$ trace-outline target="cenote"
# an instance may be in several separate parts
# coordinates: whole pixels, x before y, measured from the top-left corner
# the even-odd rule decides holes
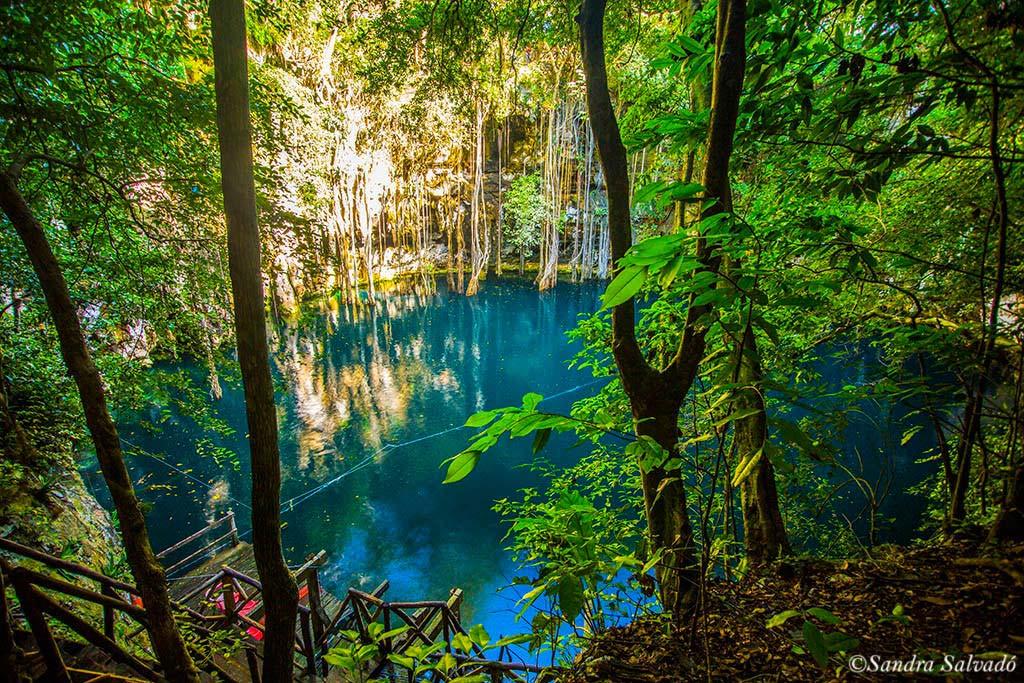
[[[384,578],[390,580],[389,600],[444,599],[453,586],[464,589],[463,618],[466,623],[481,623],[495,636],[524,630],[513,623],[515,595],[497,591],[511,582],[513,567],[502,547],[503,529],[491,508],[494,501],[541,480],[520,465],[532,460],[530,439],[505,440],[487,454],[469,480],[444,486],[441,462],[464,448],[473,430],[459,427],[476,410],[519,404],[530,390],[548,396],[543,408],[565,412],[582,391],[598,389],[591,374],[567,368],[575,350],[563,333],[575,326],[578,315],[598,309],[602,284],[562,285],[540,294],[529,281],[487,282],[476,297],[449,293],[440,280],[437,294],[395,293],[354,315],[346,308],[304,315],[300,323],[277,327],[272,340],[272,360],[277,380],[283,478],[283,537],[288,563],[299,564],[311,553],[326,549],[329,563],[321,571],[326,587],[342,595],[349,585],[369,590]],[[120,415],[120,429],[127,446],[136,453],[128,462],[142,499],[152,506],[148,519],[155,548],[167,547],[232,508],[244,533],[249,529],[247,502],[250,494],[244,403],[240,381],[222,381],[223,395],[212,410],[235,431],[226,438],[200,428],[195,421],[169,409],[153,408],[149,415]],[[186,363],[171,367],[188,374],[202,391],[207,379],[204,366]],[[93,463],[85,464],[91,487],[105,504],[109,500]],[[574,451],[548,447],[555,458],[577,457]],[[239,455],[235,459],[211,456],[217,446]],[[159,433],[139,427],[143,421],[159,424]]]
[[[390,582],[389,600],[444,599],[453,586],[464,589],[463,622],[483,624],[494,637],[529,629],[513,620],[520,591],[508,588],[515,568],[503,545],[504,528],[491,508],[495,500],[542,482],[523,465],[532,461],[531,439],[503,440],[484,457],[469,479],[445,487],[441,462],[464,448],[473,430],[461,427],[467,416],[479,410],[518,404],[531,390],[546,396],[544,409],[566,413],[575,399],[598,390],[603,381],[567,366],[578,347],[564,336],[581,315],[597,310],[604,283],[567,284],[539,294],[530,281],[508,279],[487,282],[476,297],[449,292],[440,281],[437,293],[395,292],[381,297],[376,306],[353,309],[327,306],[274,329],[271,354],[277,382],[283,480],[283,539],[289,564],[300,565],[308,555],[324,549],[329,559],[321,574],[327,588],[341,595],[351,585],[368,591],[385,578]],[[211,410],[235,431],[223,437],[168,407],[153,407],[148,414],[120,415],[121,434],[133,455],[129,465],[143,500],[152,506],[148,516],[154,546],[165,548],[232,509],[244,534],[248,534],[250,492],[243,393],[239,381],[222,379],[223,394]],[[905,426],[899,407],[874,406],[875,416],[863,405],[844,432],[845,450],[877,451],[888,448],[892,459],[884,464],[867,461],[869,480],[888,467],[901,483],[917,483],[922,476],[912,460],[919,447],[891,443]],[[881,540],[908,540],[917,526],[921,505],[905,495],[884,500],[879,517],[901,510],[900,526],[880,535]],[[860,348],[843,360],[819,359],[825,382],[864,381],[865,352]],[[208,379],[204,364],[184,362],[159,368],[184,375],[202,393]],[[547,456],[562,464],[574,461],[582,452],[568,448],[574,440],[553,438]],[[93,463],[85,463],[92,489],[105,503],[109,500]],[[852,516],[864,502],[848,494],[834,501]]]

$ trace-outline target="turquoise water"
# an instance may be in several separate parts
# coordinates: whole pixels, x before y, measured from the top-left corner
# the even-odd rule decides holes
[[[548,397],[542,408],[566,413],[572,401],[600,389],[589,374],[566,367],[577,349],[564,338],[581,314],[597,310],[602,284],[564,285],[540,294],[528,281],[505,280],[486,282],[478,296],[468,298],[442,290],[435,294],[392,293],[358,315],[345,308],[309,313],[301,322],[276,328],[271,344],[281,431],[283,536],[288,561],[295,566],[322,548],[329,559],[321,574],[326,587],[341,596],[351,586],[369,590],[386,578],[392,584],[387,596],[393,600],[445,599],[453,586],[464,589],[463,622],[483,624],[494,638],[529,629],[513,621],[521,586],[508,590],[514,569],[502,542],[505,531],[491,507],[494,501],[542,482],[522,465],[531,461],[531,439],[505,440],[486,454],[473,474],[458,484],[443,486],[442,461],[461,450],[475,430],[460,428],[467,416],[479,410],[520,404],[522,395],[533,390]],[[249,532],[249,475],[243,395],[239,382],[222,381],[224,392],[213,411],[236,431],[222,438],[174,411],[163,411],[162,431],[154,433],[139,425],[161,420],[161,409],[119,419],[125,444],[159,456],[135,455],[129,464],[142,499],[152,506],[148,518],[154,546],[165,548],[233,508],[243,533]],[[840,433],[847,460],[871,482],[895,483],[878,515],[899,519],[878,540],[904,542],[911,538],[921,513],[921,502],[898,492],[921,478],[919,437],[899,445],[906,409],[886,405],[834,406],[834,398],[809,398],[817,407],[849,411],[850,424]],[[828,385],[869,382],[877,362],[868,348],[834,348],[815,363]],[[843,514],[856,519],[865,502],[851,486],[831,500]],[[568,448],[574,440],[555,436],[546,451],[560,463],[571,463],[582,454]],[[187,375],[203,395],[206,381],[204,367],[186,363],[162,368]],[[213,458],[211,446],[237,453],[237,458]],[[93,474],[93,488],[104,501],[102,482]]]
[[[531,439],[505,440],[485,456],[474,473],[458,484],[442,485],[441,462],[461,450],[475,430],[459,428],[471,412],[521,403],[522,395],[533,390],[546,396],[545,409],[563,411],[585,391],[596,391],[591,375],[566,367],[576,349],[564,337],[580,315],[597,309],[601,285],[562,285],[540,295],[528,281],[486,282],[478,296],[468,298],[442,290],[435,295],[393,294],[356,318],[347,308],[306,316],[301,323],[278,329],[272,343],[272,363],[277,379],[283,479],[283,538],[289,562],[295,564],[323,548],[329,559],[322,575],[325,586],[342,596],[349,585],[369,590],[388,578],[391,600],[445,599],[453,586],[464,590],[463,618],[466,623],[482,623],[494,637],[524,630],[513,623],[515,594],[497,591],[510,583],[513,567],[502,547],[504,531],[491,507],[494,501],[540,480],[519,465],[531,461]],[[239,382],[226,383],[215,413],[237,431],[226,439],[203,431],[191,420],[174,413],[158,435],[138,427],[139,418],[154,419],[158,414],[120,418],[122,435],[128,444],[166,458],[166,465],[149,456],[133,456],[130,466],[142,498],[153,507],[147,516],[155,548],[164,548],[233,508],[243,531],[249,530],[249,478],[243,394]],[[236,464],[196,453],[211,450],[198,442],[204,439],[242,455]],[[204,386],[203,368],[179,366]],[[569,461],[580,453],[569,450],[558,457]],[[560,452],[554,438],[547,450]]]

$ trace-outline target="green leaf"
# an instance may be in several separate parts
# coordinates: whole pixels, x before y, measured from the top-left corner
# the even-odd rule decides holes
[[[507,636],[500,639],[495,643],[495,647],[503,647],[521,644],[530,642],[533,638],[533,634],[515,634],[517,635]]]
[[[824,639],[825,647],[829,653],[844,652],[848,652],[855,649],[859,646],[860,642],[857,638],[848,635],[839,631],[831,633],[825,634]]]
[[[749,477],[753,474],[756,465],[762,457],[764,449],[762,447],[752,455],[741,462],[738,466],[732,480],[732,487],[738,487]]]
[[[485,647],[490,641],[490,637],[488,633],[480,623],[475,625],[471,626],[468,633],[473,642],[482,647]]]
[[[762,412],[762,408],[757,407],[748,408],[731,412],[725,417],[713,423],[711,427],[719,428],[730,422],[737,421]]]
[[[780,337],[775,326],[771,324],[761,316],[753,316],[752,320],[753,324],[761,329],[777,347],[781,342]]]
[[[539,453],[544,448],[548,441],[552,432],[552,428],[548,427],[537,431],[535,435],[532,447],[532,453],[535,455]]]
[[[823,668],[827,666],[829,658],[828,650],[822,633],[813,622],[805,620],[803,624],[802,632],[808,650],[818,665]]]
[[[647,268],[642,266],[627,266],[620,271],[608,286],[602,298],[602,310],[618,306],[631,298],[640,290],[647,278]]]
[[[695,307],[702,306],[707,304],[724,302],[729,299],[734,297],[735,294],[717,288],[703,292],[694,299],[691,305]]]
[[[411,657],[392,653],[388,655],[388,660],[397,665],[406,669],[413,669],[415,665],[415,660]]]
[[[451,638],[452,645],[458,650],[464,653],[468,653],[472,651],[474,645],[473,641],[467,634],[457,633]]]
[[[649,202],[664,190],[669,184],[665,181],[656,181],[638,188],[634,194],[633,203],[638,204]]]
[[[570,575],[562,577],[559,581],[558,586],[558,603],[565,619],[569,623],[573,622],[582,610],[584,599],[584,590],[582,581],[580,578]]]
[[[815,459],[820,460],[822,459],[818,449],[814,445],[808,436],[802,431],[798,425],[785,419],[778,418],[770,420],[771,424],[779,431],[781,437],[790,444],[794,445]]]
[[[905,445],[924,427],[921,425],[916,425],[907,429],[903,434],[900,443],[900,447]]]
[[[471,473],[476,466],[481,456],[481,452],[476,450],[467,450],[459,454],[452,459],[443,482],[445,484],[453,483],[461,480]]]
[[[464,426],[474,428],[483,427],[492,421],[496,415],[498,411],[494,410],[489,410],[487,411],[480,411],[470,416],[465,422]]]
[[[837,625],[841,623],[841,620],[831,612],[825,609],[817,607],[812,607],[807,609],[807,613],[831,625]]]
[[[529,392],[523,396],[522,403],[522,407],[524,411],[534,411],[539,404],[543,399],[543,395],[533,392]]]
[[[700,54],[705,52],[703,46],[694,39],[685,35],[681,35],[677,37],[678,43],[689,52],[695,54]]]
[[[798,616],[802,613],[796,610],[786,610],[773,616],[766,621],[766,628],[773,628],[781,625],[791,618]]]

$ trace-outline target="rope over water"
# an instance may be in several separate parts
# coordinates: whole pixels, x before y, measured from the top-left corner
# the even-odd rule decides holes
[[[386,452],[396,450],[466,428],[462,425],[454,425],[445,429],[413,439],[395,444],[385,444],[365,457],[349,469],[333,478],[282,502],[281,513],[294,511],[295,507],[305,502],[349,476],[371,465],[376,457]],[[130,447],[136,452],[152,459],[209,491],[213,491],[213,485],[197,478],[185,470],[175,465],[164,458],[149,452],[125,438],[121,438],[122,442]],[[564,390],[545,397],[544,401],[555,399],[608,380],[608,377],[603,377]],[[244,508],[251,511],[251,506],[227,494],[218,492],[219,495]],[[244,531],[241,535],[249,534],[252,529]]]

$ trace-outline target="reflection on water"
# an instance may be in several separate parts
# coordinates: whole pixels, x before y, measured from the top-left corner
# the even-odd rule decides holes
[[[350,585],[366,588],[388,578],[390,599],[442,599],[454,585],[465,589],[464,617],[484,624],[493,635],[513,633],[511,600],[495,593],[509,581],[511,565],[502,549],[502,533],[491,503],[538,481],[518,465],[530,460],[530,440],[507,441],[491,451],[468,481],[443,487],[440,462],[463,448],[471,430],[456,429],[472,411],[518,403],[528,390],[552,395],[589,381],[588,375],[565,368],[573,352],[563,334],[574,325],[578,314],[598,308],[599,285],[563,285],[539,295],[528,282],[489,282],[475,298],[446,293],[394,293],[359,315],[347,308],[332,308],[274,332],[272,358],[278,380],[286,553],[293,565],[322,548],[328,552],[324,583],[340,594]],[[166,547],[232,507],[238,512],[243,529],[247,528],[249,488],[244,405],[240,384],[227,385],[215,411],[237,431],[228,439],[203,432],[189,419],[175,414],[161,433],[154,435],[137,427],[138,420],[121,420],[126,441],[167,459],[167,465],[147,456],[132,459],[133,476],[145,483],[140,495],[154,506],[148,516],[156,547]],[[241,453],[239,466],[207,455],[207,443]],[[578,393],[569,393],[544,404],[548,409],[566,410]],[[173,369],[191,374],[201,387],[202,369],[183,365]]]

